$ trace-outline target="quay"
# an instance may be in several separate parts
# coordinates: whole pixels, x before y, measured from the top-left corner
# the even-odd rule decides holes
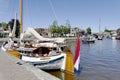
[[[12,56],[1,50],[0,51],[0,80],[60,80],[60,79],[53,76],[48,73],[45,72],[31,65],[24,62],[19,59],[14,57],[15,56]],[[20,63],[22,64],[17,64]]]

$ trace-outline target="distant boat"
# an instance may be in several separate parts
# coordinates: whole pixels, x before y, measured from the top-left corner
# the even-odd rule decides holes
[[[120,35],[117,35],[116,39],[119,40],[120,40]]]
[[[94,43],[95,42],[95,38],[94,37],[90,35],[91,36],[85,36],[82,38],[82,42],[85,43]]]
[[[117,37],[117,33],[113,33],[115,34],[111,34],[113,35],[111,36],[114,41]]]
[[[103,37],[101,33],[101,19],[99,19],[99,31],[98,36],[98,40],[103,40]]]
[[[103,37],[99,35],[98,38],[98,40],[103,40]]]

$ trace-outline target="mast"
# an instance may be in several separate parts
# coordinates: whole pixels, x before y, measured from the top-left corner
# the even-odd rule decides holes
[[[23,8],[23,0],[20,0],[20,33],[24,32],[23,31],[23,27],[22,29],[23,25],[23,20],[22,22],[23,15],[22,17],[23,10],[22,12]]]
[[[100,31],[101,23],[101,19],[99,17],[99,35],[101,31],[101,29]]]

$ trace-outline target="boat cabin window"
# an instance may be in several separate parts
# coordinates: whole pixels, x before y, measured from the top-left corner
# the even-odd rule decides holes
[[[56,51],[58,49],[54,48],[52,49]]]
[[[14,43],[19,43],[16,41],[14,41]]]

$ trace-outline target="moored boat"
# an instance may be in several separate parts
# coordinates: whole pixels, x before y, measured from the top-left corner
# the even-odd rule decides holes
[[[103,40],[102,36],[98,36],[98,40]]]
[[[41,43],[41,44],[40,43],[38,44],[39,45],[35,44],[40,47],[35,47],[29,48],[25,47],[27,48],[23,47],[25,48],[20,47],[22,48],[16,48],[15,51],[17,51],[22,55],[21,58],[22,60],[31,64],[35,66],[41,68],[39,69],[49,70],[56,69],[60,69],[64,70],[65,69],[66,55],[65,53],[61,51],[57,45],[53,43]]]
[[[116,32],[115,34],[114,32],[114,35],[113,33],[111,37],[112,39],[113,40],[114,40],[118,37]]]
[[[9,40],[2,45],[1,49],[8,52],[8,53],[13,55],[14,56],[19,58],[27,63],[29,63],[33,65],[42,69],[48,69],[46,70],[56,69],[60,69],[64,71],[67,71],[66,66],[70,66],[71,70],[70,70],[73,74],[74,70],[73,65],[72,66],[70,65],[74,63],[71,63],[72,61],[72,57],[69,57],[69,58],[71,61],[71,62],[67,60],[68,58],[67,56],[70,55],[70,56],[73,54],[66,54],[62,51],[60,47],[66,46],[64,44],[64,40],[66,39],[62,38],[46,38],[41,36],[37,33],[36,32],[36,31],[30,28],[27,31],[26,29],[26,33],[24,33],[22,34],[22,28],[21,26],[20,29],[20,34],[21,34],[19,42],[18,41],[17,46],[13,39],[14,37],[15,39],[15,33],[16,29],[15,27],[17,26],[14,26],[12,30],[11,37],[10,35]],[[27,37],[29,37],[29,35],[34,37],[38,39],[37,40],[36,42],[31,42],[33,41],[27,42],[29,43],[24,42],[24,39]],[[69,62],[69,65],[66,65],[66,62]],[[20,22],[20,24],[22,27],[22,22]]]
[[[116,39],[119,40],[120,40],[120,35],[117,35]]]
[[[94,43],[95,42],[95,38],[92,36],[85,36],[82,38],[82,42],[85,43]]]

